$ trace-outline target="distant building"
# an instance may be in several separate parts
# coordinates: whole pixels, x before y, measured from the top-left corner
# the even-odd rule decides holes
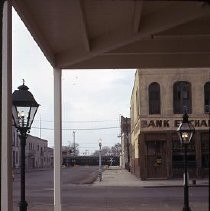
[[[20,140],[19,140],[17,131],[15,127],[12,127],[12,167],[15,168],[19,168],[20,166]]]
[[[53,149],[48,147],[48,141],[34,136],[28,135],[26,142],[25,151],[26,159],[25,161],[26,169],[39,168],[43,168],[52,167],[53,165]],[[20,153],[21,155],[20,149],[20,140],[18,136],[18,134],[15,128],[14,127],[12,132],[13,134],[12,159],[14,161],[12,162],[13,168],[19,168],[20,166]]]
[[[195,127],[195,133],[188,147],[188,167],[190,177],[203,177],[208,176],[209,170],[209,142],[210,136],[209,132],[210,124],[210,69],[189,69],[138,69],[136,72],[134,85],[131,98],[131,132],[132,154],[132,164],[131,171],[142,179],[153,178],[162,178],[183,177],[183,160],[184,152],[176,131],[181,121],[185,107],[189,115],[189,119]]]
[[[121,167],[125,168],[129,171],[130,171],[131,165],[131,151],[130,134],[130,118],[125,117],[121,116],[121,136]]]
[[[47,147],[46,152],[47,150],[46,155],[47,162],[45,163],[47,163],[47,167],[53,167],[54,163],[54,149],[49,147]]]

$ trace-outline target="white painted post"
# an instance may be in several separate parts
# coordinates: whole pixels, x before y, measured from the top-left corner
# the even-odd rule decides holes
[[[1,173],[1,211],[12,211],[13,207],[12,186],[12,139],[12,99],[11,100],[12,92],[12,12],[11,1],[9,0],[4,2],[3,16],[2,41],[2,68],[2,79],[1,83],[2,89],[2,111],[0,111],[2,114],[2,134],[1,138],[2,142]]]
[[[62,210],[61,203],[61,155],[62,137],[62,103],[61,76],[61,72],[62,70],[58,68],[54,68],[54,211],[60,211]]]

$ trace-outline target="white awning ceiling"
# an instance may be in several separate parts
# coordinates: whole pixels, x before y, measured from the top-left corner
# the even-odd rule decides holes
[[[110,0],[16,0],[12,2],[14,7],[52,66],[63,69],[114,68],[154,68],[177,67],[210,67],[210,4],[203,1],[174,1],[170,0],[166,1]]]

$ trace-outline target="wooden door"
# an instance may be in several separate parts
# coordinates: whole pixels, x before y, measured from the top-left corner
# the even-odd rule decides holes
[[[147,174],[147,178],[165,178],[167,177],[166,158],[166,141],[162,141],[162,140],[160,141],[147,141],[146,144],[146,164]]]

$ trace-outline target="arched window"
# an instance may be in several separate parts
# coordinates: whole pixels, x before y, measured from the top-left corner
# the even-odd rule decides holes
[[[204,112],[206,113],[210,113],[210,82],[207,82],[204,86]]]
[[[160,85],[158,83],[154,82],[149,85],[149,114],[160,114]]]
[[[182,114],[186,108],[188,113],[192,113],[192,104],[191,87],[191,83],[184,81],[179,81],[175,83],[174,82],[173,91],[173,109],[175,114]]]

